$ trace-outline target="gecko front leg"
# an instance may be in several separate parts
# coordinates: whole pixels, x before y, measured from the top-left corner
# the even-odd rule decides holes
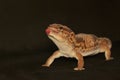
[[[76,57],[74,57],[78,60],[77,67],[73,69],[75,70],[85,70],[84,65],[84,61],[83,57],[80,53],[76,53]]]
[[[47,60],[46,63],[41,66],[48,67],[52,64],[55,59],[60,57],[61,55],[60,51],[59,50],[55,51]]]

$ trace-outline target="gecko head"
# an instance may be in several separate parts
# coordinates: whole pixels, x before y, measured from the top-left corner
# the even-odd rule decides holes
[[[45,31],[49,38],[53,40],[56,40],[62,42],[63,40],[63,42],[67,40],[73,38],[71,37],[75,36],[74,32],[69,28],[67,26],[59,24],[50,24],[46,30]]]

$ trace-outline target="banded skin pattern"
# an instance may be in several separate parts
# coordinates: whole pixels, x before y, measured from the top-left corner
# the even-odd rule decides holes
[[[58,48],[58,50],[53,53],[47,60],[45,64],[41,65],[48,68],[56,58],[63,57],[68,57],[77,59],[78,63],[77,62],[77,67],[73,69],[76,70],[82,70],[86,69],[84,67],[84,61],[83,57],[88,56],[95,55],[99,53],[105,53],[105,56],[106,60],[110,60],[114,58],[111,57],[111,52],[110,50],[112,46],[111,40],[105,37],[97,37],[97,36],[92,34],[88,34],[82,33],[76,34],[68,27],[64,25],[60,24],[51,24],[47,27],[46,32],[47,36],[48,34],[49,39],[50,39],[55,43]]]

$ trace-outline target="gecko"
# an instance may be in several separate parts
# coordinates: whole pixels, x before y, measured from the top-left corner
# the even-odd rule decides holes
[[[112,43],[110,39],[105,37],[97,37],[96,35],[92,34],[81,33],[75,34],[75,32],[69,28],[69,27],[65,25],[59,24],[53,23],[55,24],[50,24],[45,31],[49,39],[51,39],[55,44],[58,48],[58,50],[57,50],[47,59],[46,63],[41,66],[47,67],[51,67],[50,66],[56,58],[63,57],[71,58],[75,58],[77,61],[77,67],[74,68],[74,70],[85,70],[84,65],[84,57],[87,56],[95,55],[99,53],[104,53],[106,61],[111,60],[114,58],[112,57],[111,56],[111,51]]]

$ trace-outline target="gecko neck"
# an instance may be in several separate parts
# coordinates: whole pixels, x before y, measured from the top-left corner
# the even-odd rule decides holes
[[[65,53],[69,51],[74,49],[74,48],[73,44],[70,44],[67,40],[63,41],[60,41],[51,37],[49,37],[55,44],[58,48],[60,51]]]

